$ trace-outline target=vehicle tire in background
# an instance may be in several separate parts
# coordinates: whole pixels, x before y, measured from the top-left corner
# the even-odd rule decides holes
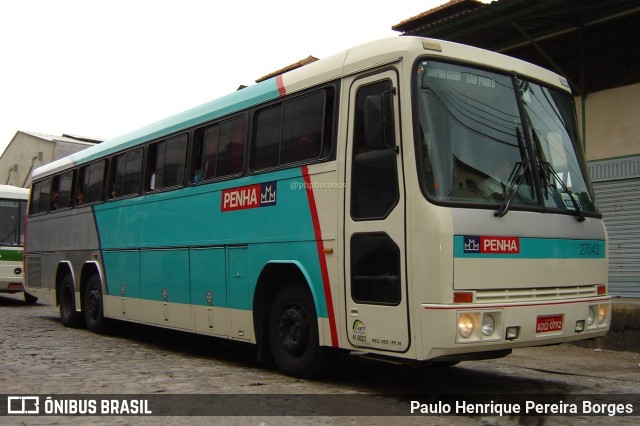
[[[60,315],[62,323],[65,327],[77,327],[81,325],[82,319],[82,315],[76,310],[75,301],[75,293],[73,280],[71,274],[66,274],[61,283],[58,302]]]
[[[102,287],[99,275],[95,274],[90,277],[84,293],[83,310],[85,322],[87,329],[92,332],[102,334],[106,333],[108,330],[108,319],[104,317],[102,291]]]

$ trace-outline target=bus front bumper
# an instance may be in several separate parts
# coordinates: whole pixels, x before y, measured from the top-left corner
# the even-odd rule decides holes
[[[504,351],[512,348],[553,344],[592,338],[602,336],[608,331],[611,319],[611,307],[610,296],[568,300],[551,300],[531,302],[517,302],[497,304],[421,304],[422,360],[459,354],[458,358],[477,359],[477,352]]]

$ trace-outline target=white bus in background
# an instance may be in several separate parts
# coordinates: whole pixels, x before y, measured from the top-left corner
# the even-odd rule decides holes
[[[29,193],[29,189],[0,184],[0,293],[15,293],[24,291],[23,284],[23,256],[24,234],[24,223]],[[25,301],[31,304],[36,302],[37,298],[25,292]]]
[[[610,298],[607,293],[607,252],[605,228],[594,199],[577,130],[573,100],[566,79],[540,67],[496,53],[444,41],[401,36],[359,46],[257,84],[39,168],[34,173],[27,235],[26,282],[28,292],[59,307],[63,325],[85,324],[91,331],[104,332],[108,317],[255,343],[260,359],[272,359],[283,372],[301,377],[315,374],[333,350],[351,350],[400,361],[447,363],[508,355],[513,348],[566,342],[605,335],[610,325]]]

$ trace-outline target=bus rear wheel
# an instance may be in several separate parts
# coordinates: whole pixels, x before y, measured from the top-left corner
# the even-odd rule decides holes
[[[89,279],[84,294],[84,304],[83,309],[86,326],[89,331],[101,334],[105,333],[108,329],[108,320],[104,317],[102,291],[101,281],[98,275],[94,274]]]
[[[59,294],[59,310],[62,323],[65,327],[79,327],[82,318],[79,312],[76,311],[75,302],[75,294],[72,276],[68,274],[64,276],[64,277],[61,283]]]
[[[322,373],[324,369],[327,349],[320,347],[317,318],[314,302],[308,291],[301,287],[293,286],[282,289],[277,295],[270,310],[269,319],[269,342],[272,356],[278,368],[287,375],[306,378],[316,376]]]

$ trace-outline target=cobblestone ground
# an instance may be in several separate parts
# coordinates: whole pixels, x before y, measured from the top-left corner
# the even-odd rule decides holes
[[[603,351],[566,345],[520,350],[501,360],[464,363],[455,368],[414,370],[410,368],[346,356],[338,358],[332,372],[322,381],[301,380],[285,376],[274,369],[256,365],[254,347],[228,341],[121,322],[110,335],[95,335],[84,329],[72,329],[61,326],[56,308],[44,305],[26,306],[19,295],[5,296],[0,297],[0,364],[2,368],[0,394],[10,395],[49,394],[100,395],[109,394],[163,395],[168,394],[298,395],[303,394],[371,395],[361,401],[363,413],[370,407],[386,404],[394,408],[408,406],[407,401],[380,398],[376,395],[417,394],[440,389],[444,392],[503,393],[637,393],[640,388],[640,355],[636,353]],[[245,417],[25,417],[0,417],[1,424],[160,424],[289,425],[310,424],[381,425],[427,424],[450,425],[576,424],[636,424],[639,417],[557,417],[535,418],[481,417],[315,417],[311,416]]]

